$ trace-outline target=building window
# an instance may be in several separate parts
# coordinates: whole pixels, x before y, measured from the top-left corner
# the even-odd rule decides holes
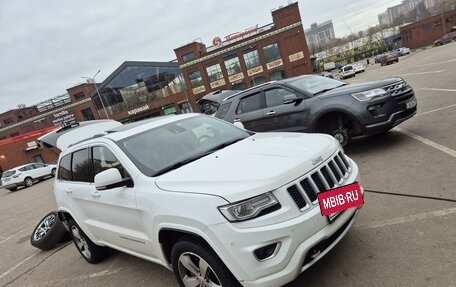
[[[247,89],[247,85],[243,82],[239,82],[241,83],[237,83],[232,86],[232,89],[235,90],[243,90]]]
[[[85,98],[85,96],[84,92],[80,92],[74,95],[75,100],[79,100]]]
[[[192,113],[193,111],[191,105],[187,102],[183,102],[185,103],[181,103],[180,106],[181,113]]]
[[[450,18],[446,18],[446,22],[449,23],[447,22],[452,22],[453,21],[453,17],[448,17]]]
[[[203,81],[201,75],[202,74],[198,71],[195,71],[188,74],[189,79],[193,88],[195,88],[203,85]]]
[[[14,123],[14,120],[10,117],[4,120],[3,121],[5,125],[9,125]]]
[[[270,76],[270,80],[272,81],[276,81],[286,78],[285,76],[285,72],[282,70],[278,70],[280,71],[273,72]]]
[[[240,58],[236,57],[225,61],[225,65],[227,72],[228,76],[229,76],[240,73],[241,71],[241,69],[239,59]]]
[[[319,39],[321,40],[325,38],[325,36],[324,32],[319,32],[318,35]]]
[[[330,36],[330,31],[328,30],[325,31],[325,35],[328,39]]]
[[[182,58],[183,62],[187,62],[191,61],[195,59],[195,55],[192,51],[191,53],[186,54],[182,56]]]
[[[261,64],[258,51],[256,50],[246,53],[243,55],[245,64],[246,64],[247,69],[251,69],[260,66]]]
[[[314,41],[314,37],[313,36],[309,36],[309,42],[313,43]]]
[[[85,121],[94,120],[95,120],[95,118],[92,112],[91,108],[87,108],[83,110],[81,110],[81,112]]]
[[[436,20],[434,24],[435,26],[436,27],[441,26],[441,21],[439,20],[437,22]]]
[[[263,47],[263,51],[266,61],[267,62],[271,62],[273,61],[281,58],[279,49],[278,44],[279,43],[274,43],[267,46]]]
[[[207,73],[210,81],[213,82],[223,78],[223,75],[220,64],[217,64],[207,67],[206,68]]]
[[[258,77],[251,80],[251,86],[255,86],[266,82],[266,78],[262,76],[260,77]]]

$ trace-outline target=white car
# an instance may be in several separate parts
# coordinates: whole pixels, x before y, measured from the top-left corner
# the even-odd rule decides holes
[[[358,167],[344,152],[337,141],[329,135],[298,133],[251,133],[211,116],[192,114],[153,118],[125,125],[112,121],[95,121],[91,124],[44,136],[40,140],[50,146],[57,145],[61,150],[54,190],[60,218],[71,232],[75,245],[84,259],[91,263],[99,262],[107,256],[110,247],[162,265],[174,271],[180,286],[281,286],[294,279],[330,251],[349,230],[358,214],[359,208],[352,208],[333,216],[321,216],[317,198],[318,192],[358,181]],[[73,144],[61,137],[74,140]],[[95,137],[85,139],[90,133]],[[77,132],[80,127],[86,132]]]
[[[2,183],[2,187],[11,191],[16,191],[18,187],[23,186],[28,187],[33,186],[34,182],[45,178],[54,176],[56,171],[56,166],[51,164],[37,163],[32,163],[30,164],[22,165],[4,172],[1,178]]]
[[[363,64],[359,63],[353,65],[353,70],[354,68],[355,73],[360,73],[365,72],[365,66]]]
[[[410,48],[404,47],[402,47],[395,50],[395,54],[396,53],[399,55],[397,56],[401,56],[409,54],[411,52]]]
[[[355,77],[355,71],[352,65],[348,65],[344,66],[340,69],[339,74],[340,79],[344,79],[352,77]]]

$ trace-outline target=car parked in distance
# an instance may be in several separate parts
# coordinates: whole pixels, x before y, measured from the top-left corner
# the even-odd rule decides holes
[[[59,217],[69,229],[76,247],[83,258],[90,263],[96,263],[109,256],[109,247],[159,264],[173,271],[180,286],[283,286],[327,254],[345,235],[353,224],[360,209],[356,207],[326,216],[322,216],[316,195],[323,191],[354,183],[360,179],[357,164],[349,158],[334,138],[323,134],[285,133],[252,133],[211,116],[199,114],[183,114],[153,118],[125,125],[112,121],[115,127],[105,130],[108,121],[67,129],[65,133],[54,133],[48,142],[46,135],[38,139],[62,149],[54,189]],[[55,135],[73,139],[73,144],[55,137]],[[81,127],[86,129],[84,133],[77,132]]]
[[[11,191],[16,191],[18,187],[22,186],[29,187],[33,185],[35,181],[41,180],[47,177],[53,177],[56,171],[56,167],[55,165],[40,163],[32,163],[30,164],[22,165],[4,172],[1,178],[2,183],[2,187]]]
[[[437,46],[438,46],[449,43],[453,41],[456,41],[456,31],[454,31],[446,34],[440,38],[438,40],[434,41],[434,45]]]
[[[346,65],[341,68],[339,72],[339,77],[340,79],[344,79],[352,77],[355,77],[355,71],[352,65]]]
[[[365,66],[361,63],[357,63],[353,65],[353,66],[355,73],[361,73],[365,72]]]
[[[329,72],[324,71],[322,72],[318,75],[329,78],[334,79],[334,75],[333,74]]]
[[[343,146],[350,142],[351,138],[355,136],[383,133],[416,114],[417,101],[412,88],[402,78],[392,78],[362,83],[350,84],[320,76],[305,75],[297,77],[266,83],[260,86],[250,88],[225,99],[214,116],[232,123],[240,122],[248,130],[260,132],[270,131],[317,132],[333,135]]]
[[[402,56],[410,54],[411,51],[410,48],[404,47],[402,47],[397,49],[396,48],[395,53],[399,55],[397,56]]]
[[[380,59],[380,62],[381,66],[388,65],[388,64],[397,63],[399,62],[399,58],[397,54],[395,53],[389,53]]]

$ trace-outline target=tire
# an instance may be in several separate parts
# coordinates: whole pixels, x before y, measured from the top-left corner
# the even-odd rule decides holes
[[[190,238],[184,238],[176,243],[172,249],[171,255],[173,271],[178,282],[181,287],[192,286],[222,286],[220,287],[242,286],[235,278],[216,254],[207,244],[199,240],[196,239]],[[206,272],[201,272],[200,266],[207,266]]]
[[[56,168],[53,168],[51,171],[51,176],[54,177],[55,177],[56,172]]]
[[[63,224],[60,220],[56,211],[52,211],[42,218],[38,224],[33,231],[30,241],[31,245],[42,250],[49,250],[55,247],[68,232]]]
[[[24,179],[24,186],[27,187],[31,187],[33,184],[33,179],[30,177],[28,177]]]
[[[331,132],[331,135],[339,142],[342,147],[345,147],[351,140],[351,136],[350,132],[347,128],[343,127],[338,127]]]
[[[101,261],[108,257],[109,253],[109,248],[107,247],[97,245],[91,241],[79,227],[74,220],[70,219],[68,222],[71,236],[76,247],[83,258],[88,262],[93,264]]]
[[[8,190],[12,192],[17,191],[17,187],[11,187],[13,188],[8,188]]]

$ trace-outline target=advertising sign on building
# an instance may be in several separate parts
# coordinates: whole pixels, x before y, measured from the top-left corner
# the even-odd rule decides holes
[[[263,72],[263,67],[261,66],[260,66],[247,70],[247,72],[248,76],[252,76]]]
[[[128,114],[129,116],[139,114],[137,113],[141,113],[150,109],[149,105],[146,104],[146,105],[133,109],[128,111]]]
[[[64,110],[53,114],[54,120],[52,121],[54,125],[63,126],[74,123],[75,121],[75,116],[72,112],[71,114],[66,110]]]
[[[235,74],[229,77],[229,79],[230,83],[237,82],[235,81],[242,80],[244,78],[244,74],[241,72],[242,73]]]
[[[270,62],[265,65],[267,65],[267,69],[269,70],[283,65],[283,60],[281,59],[277,59],[277,60]]]
[[[219,79],[221,80],[214,81],[210,83],[212,89],[217,88],[217,87],[225,85],[226,83],[224,79]]]
[[[201,93],[205,91],[206,91],[204,86],[200,86],[192,89],[193,93],[193,94],[197,95],[195,94]]]
[[[304,54],[303,51],[302,51],[289,55],[289,61],[292,62],[299,60],[304,58]]]

